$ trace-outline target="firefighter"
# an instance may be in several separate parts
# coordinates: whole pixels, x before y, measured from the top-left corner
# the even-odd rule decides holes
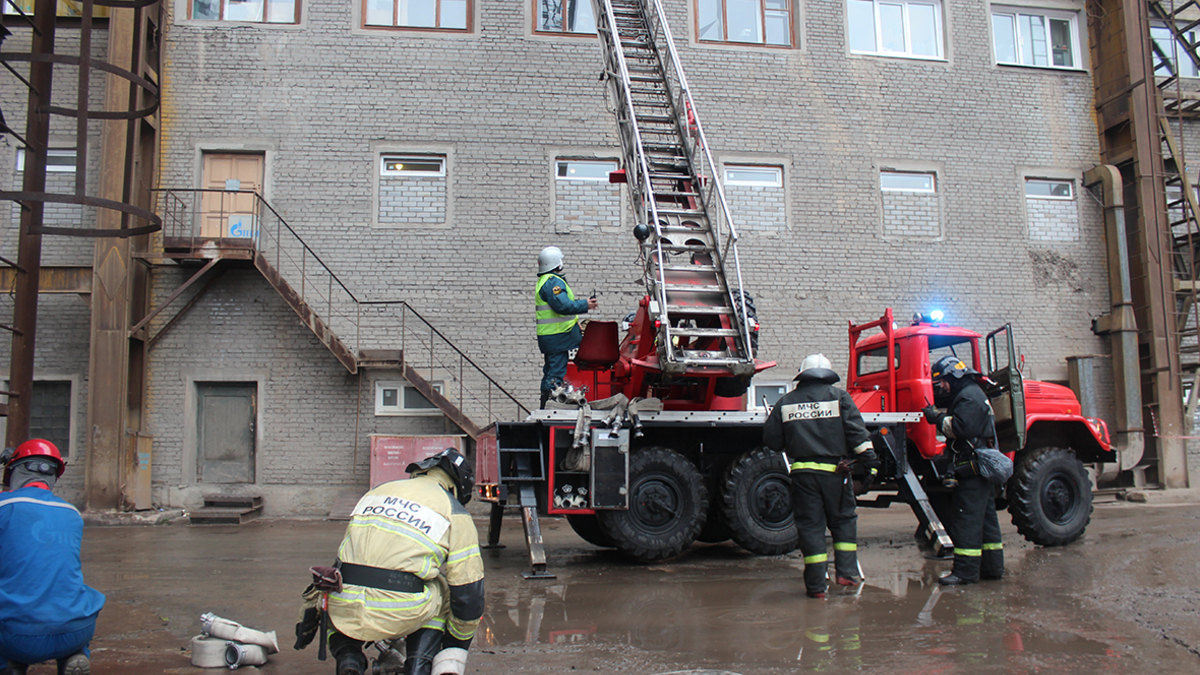
[[[576,299],[563,274],[563,253],[557,246],[547,246],[538,255],[538,276],[535,288],[536,331],[539,349],[544,356],[543,376],[540,387],[541,393],[540,407],[544,407],[552,390],[563,381],[566,376],[569,352],[579,346],[582,340],[582,334],[578,322],[578,316],[598,307],[597,298]]]
[[[0,495],[0,674],[23,675],[29,665],[57,659],[59,674],[82,675],[90,674],[89,644],[94,634],[97,616],[105,603],[105,595],[83,583],[80,552],[84,522],[76,508],[51,492],[67,466],[56,446],[47,440],[33,439],[4,454],[3,483],[8,491]]]
[[[992,484],[978,473],[975,462],[975,448],[986,446],[994,437],[993,413],[989,400],[977,380],[981,375],[955,356],[949,355],[938,359],[931,367],[931,375],[935,389],[935,402],[948,402],[948,409],[943,413],[931,404],[922,409],[925,419],[936,427],[946,440],[953,471],[952,519],[949,529],[954,545],[954,561],[951,573],[939,579],[940,584],[951,586],[973,584],[980,579],[1000,579],[1004,572],[1003,549]]]
[[[406,656],[404,675],[464,675],[468,650],[484,607],[484,571],[478,544],[478,535],[471,516],[465,508],[474,487],[474,471],[467,459],[451,447],[442,452],[407,466],[410,479],[387,482],[366,493],[357,503],[337,556],[342,589],[328,594],[329,648],[337,663],[336,675],[364,675],[368,663],[362,649],[365,642],[405,638]]]
[[[780,399],[772,410],[764,426],[764,444],[771,449],[785,451],[790,462],[793,504],[801,551],[804,557],[806,590],[809,597],[824,598],[827,588],[825,531],[827,526],[833,538],[836,580],[839,585],[853,587],[861,582],[857,560],[855,497],[849,470],[850,460],[860,460],[867,469],[863,490],[868,488],[878,472],[879,464],[861,414],[848,393],[832,385],[840,380],[823,354],[811,354],[802,361],[795,388]]]

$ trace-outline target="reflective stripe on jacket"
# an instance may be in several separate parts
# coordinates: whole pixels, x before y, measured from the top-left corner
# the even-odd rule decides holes
[[[541,295],[542,287],[551,279],[556,279],[561,282],[566,291],[569,300],[574,302],[575,298],[572,290],[563,278],[551,273],[540,275],[535,286],[536,333],[538,336],[553,335],[568,332],[576,325],[577,319],[576,315],[566,315],[557,313]]]

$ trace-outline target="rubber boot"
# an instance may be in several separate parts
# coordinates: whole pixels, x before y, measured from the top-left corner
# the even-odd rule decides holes
[[[542,390],[540,396],[540,400],[539,409],[545,409],[548,400],[550,396],[550,390]]]
[[[440,651],[443,632],[432,628],[422,628],[406,637],[406,657],[404,675],[432,675],[433,660],[437,652]]]
[[[336,675],[365,675],[367,667],[367,658],[361,651],[349,650],[343,650],[337,657]]]
[[[65,659],[59,659],[58,675],[90,675],[90,660],[88,656],[81,651],[71,655]]]

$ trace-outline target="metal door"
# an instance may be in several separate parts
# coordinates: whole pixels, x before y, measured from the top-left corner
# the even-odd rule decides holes
[[[206,190],[218,190],[222,192],[203,192],[201,204],[200,236],[216,238],[232,237],[253,238],[257,222],[257,201],[253,193],[262,194],[264,156],[260,154],[204,154],[202,187]]]
[[[987,376],[998,385],[998,392],[989,392],[996,417],[996,429],[1001,448],[1005,452],[1023,449],[1026,435],[1026,413],[1022,374],[1018,367],[1018,358],[1015,351],[1011,324],[1006,324],[986,335],[987,367]]]
[[[207,483],[253,483],[255,479],[255,447],[256,383],[197,383],[197,481]]]

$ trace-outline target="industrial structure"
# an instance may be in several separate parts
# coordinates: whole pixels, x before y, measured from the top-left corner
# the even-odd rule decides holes
[[[597,318],[621,321],[645,294],[630,202],[637,192],[607,178],[624,164],[590,0],[411,0],[404,2],[4,0],[0,84],[12,216],[2,231],[7,376],[8,443],[29,433],[53,438],[85,472],[67,474],[66,496],[93,509],[198,508],[206,497],[259,499],[266,513],[319,515],[367,484],[373,436],[461,436],[464,446],[494,421],[521,419],[535,402],[540,360],[533,333],[534,256],[546,244],[563,247],[572,286],[599,292]],[[752,407],[787,385],[801,356],[823,350],[842,371],[846,321],[939,307],[954,324],[980,330],[1011,321],[1020,333],[1027,376],[1074,385],[1088,414],[1106,419],[1122,460],[1095,470],[1105,484],[1189,486],[1188,449],[1197,372],[1195,173],[1187,169],[1200,93],[1196,3],[1141,0],[888,0],[777,0],[739,4],[693,0],[646,0],[663,7],[699,113],[738,240],[742,287],[754,296],[761,328],[755,356],[781,365],[754,375],[746,399]]]

